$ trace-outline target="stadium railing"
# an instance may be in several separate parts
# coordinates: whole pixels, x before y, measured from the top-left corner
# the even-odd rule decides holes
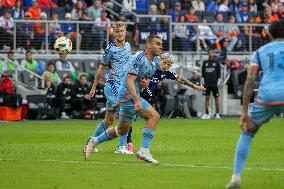
[[[99,43],[103,42],[104,46],[113,40],[109,28],[113,22],[108,24],[104,23],[100,26],[92,21],[69,21],[35,20],[14,20],[13,38],[10,49],[20,53],[22,48],[36,48],[40,53],[49,54],[53,52],[53,43],[58,34],[59,33],[51,33],[49,26],[51,24],[74,24],[75,30],[67,35],[72,39],[74,47],[72,53],[78,54],[83,53],[99,53]],[[154,33],[160,35],[164,42],[164,50],[183,56],[198,55],[203,53],[198,39],[199,37],[199,32],[195,31],[195,36],[188,35],[189,38],[184,40],[177,39],[175,29],[184,27],[196,29],[200,25],[204,25],[201,23],[182,23],[172,22],[171,17],[169,16],[155,15],[136,15],[136,22],[126,22],[129,32],[128,32],[130,40],[134,43],[138,43],[138,47],[145,44],[145,38],[150,34]],[[267,42],[267,40],[263,40],[260,35],[265,30],[266,24],[242,24],[236,23],[235,25],[239,27],[241,34],[238,38],[238,43],[232,52],[228,54],[245,54],[250,55],[256,49]],[[39,34],[35,29],[34,24],[40,25],[44,31]],[[242,27],[248,27],[249,31],[249,34],[244,35],[242,31]],[[5,39],[5,34],[1,33],[0,40]],[[219,24],[208,23],[207,25],[211,27]],[[229,26],[233,24],[225,23],[221,26]],[[4,52],[6,50],[1,49],[0,52]]]
[[[1,56],[1,60],[2,59],[7,62],[14,64],[16,66],[14,71],[12,72],[2,72],[2,74],[8,74],[13,75],[14,82],[15,81],[16,81],[28,88],[31,88],[36,90],[39,88],[43,89],[44,87],[44,78],[36,73],[33,72],[27,69],[19,64],[15,61],[8,59],[7,57]],[[30,85],[27,83],[22,82],[22,77],[23,77],[22,73],[25,73],[23,72],[27,73],[29,78],[35,81],[34,82],[34,83]]]

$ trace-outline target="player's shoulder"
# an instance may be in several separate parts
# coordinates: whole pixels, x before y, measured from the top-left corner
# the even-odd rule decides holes
[[[116,46],[117,45],[113,42],[109,44],[108,44],[105,50],[105,53],[107,53],[114,49]]]
[[[275,49],[280,50],[280,49],[284,49],[283,47],[284,45],[284,40],[276,40],[272,41],[264,45],[257,50],[257,52],[266,52],[270,51],[271,52],[275,50]]]
[[[131,44],[129,42],[125,42],[125,47],[127,48],[131,48]]]
[[[145,51],[139,51],[141,52],[137,52],[134,56],[134,60],[137,62],[138,62],[142,61],[145,57],[146,59],[146,55]]]

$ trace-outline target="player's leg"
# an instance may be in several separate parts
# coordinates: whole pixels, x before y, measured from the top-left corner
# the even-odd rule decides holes
[[[235,154],[234,169],[233,174],[231,180],[227,186],[225,187],[230,188],[239,188],[240,186],[241,174],[243,170],[244,166],[249,154],[250,150],[250,146],[253,138],[256,133],[260,127],[262,125],[271,119],[275,113],[275,111],[274,107],[268,106],[264,106],[254,103],[251,107],[249,113],[249,120],[246,127],[247,128],[245,132],[242,132],[237,144]]]
[[[200,118],[205,119],[210,119],[209,111],[210,101],[210,97],[211,89],[210,87],[206,87],[206,89],[207,90],[203,91],[203,95],[205,95],[205,114]]]
[[[131,127],[128,132],[127,138],[127,142],[128,146],[127,145],[127,150],[133,153],[134,151],[134,146],[132,142],[132,127]]]
[[[129,155],[133,154],[133,150],[130,151],[126,146],[127,141],[129,133],[132,127],[130,127],[129,131],[125,134],[119,137],[119,140],[118,145],[115,151],[116,154],[131,154]]]
[[[107,111],[105,117],[103,121],[99,123],[94,132],[93,136],[96,137],[103,133],[109,126],[111,126],[116,119],[118,111],[118,108],[115,108],[117,103],[116,99],[117,99],[112,89],[117,90],[117,87],[113,86],[109,83],[106,83],[105,87],[104,88],[104,92],[107,99],[106,107]]]
[[[156,110],[145,100],[141,98],[140,97],[140,101],[141,103],[143,108],[142,112],[140,116],[144,118],[146,121],[146,123],[143,132],[142,143],[140,148],[138,152],[137,153],[137,157],[140,159],[150,163],[156,164],[160,163],[158,161],[153,158],[149,151],[154,135],[154,133],[158,124],[160,117],[160,116]]]
[[[215,114],[216,112],[215,117],[217,119],[221,119],[219,112],[219,91],[217,86],[213,88],[212,91],[214,97],[215,105]]]
[[[117,114],[115,114],[113,110],[107,110],[106,113],[104,120],[100,122],[98,126],[96,128],[94,132],[93,136],[96,137],[103,133],[108,127],[112,125],[115,120],[116,120]]]
[[[120,105],[119,118],[120,121],[118,126],[113,127],[106,130],[103,133],[96,137],[92,137],[87,146],[84,155],[86,160],[89,157],[95,147],[99,145],[99,144],[113,139],[120,136],[127,134],[128,131],[132,124],[134,117],[135,112],[134,108],[134,104],[130,102],[125,102],[127,103],[122,103],[122,105]]]

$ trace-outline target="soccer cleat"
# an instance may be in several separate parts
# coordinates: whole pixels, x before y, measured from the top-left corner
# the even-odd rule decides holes
[[[216,112],[215,119],[221,119],[220,115],[221,114],[217,113]]]
[[[226,186],[227,189],[237,189],[241,188],[240,185],[240,180],[236,180],[234,181],[230,181]]]
[[[93,151],[93,150],[95,147],[95,145],[94,140],[95,140],[93,136],[89,141],[86,147],[86,149],[85,147],[83,152],[84,154],[84,158],[86,159],[90,156]]]
[[[92,136],[89,136],[87,139],[87,143],[84,149],[85,152],[86,147],[91,139],[92,139]],[[95,149],[94,147],[93,152],[97,152],[96,153],[100,151],[96,148]]]
[[[158,161],[154,159],[150,153],[151,152],[144,153],[139,150],[136,154],[137,158],[144,161],[148,163],[151,163],[157,165],[160,163]]]
[[[114,153],[117,154],[125,154],[130,155],[134,153],[132,152],[127,150],[126,147],[127,146],[118,146]]]
[[[200,118],[203,119],[210,119],[211,118],[209,114],[205,114]]]
[[[134,151],[134,145],[132,143],[128,143],[128,145],[127,150],[133,153]]]

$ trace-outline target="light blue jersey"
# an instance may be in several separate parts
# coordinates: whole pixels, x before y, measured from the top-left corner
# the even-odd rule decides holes
[[[257,66],[262,72],[262,78],[260,82],[258,96],[257,94],[256,103],[264,105],[284,105],[284,40],[275,40],[265,45],[257,50],[253,55],[251,60],[251,64]]]
[[[115,43],[110,43],[105,50],[105,52],[103,56],[103,59],[102,64],[109,67],[110,71],[110,72],[107,77],[107,82],[112,81],[116,81],[114,82],[120,84],[120,82],[122,78],[123,72],[123,68],[125,64],[129,59],[131,56],[131,45],[127,42],[126,42],[124,47],[123,48],[119,47],[117,47]]]
[[[158,58],[159,57],[155,57],[153,61],[150,61],[147,57],[145,51],[141,51],[143,52],[136,53],[131,59],[125,66],[124,71],[124,75],[121,86],[120,85],[119,96],[119,100],[122,101],[128,100],[132,98],[131,94],[127,91],[126,80],[127,82],[127,75],[130,74],[136,75],[137,77],[134,83],[137,95],[140,96],[141,87],[140,84],[140,80],[143,79],[147,79],[152,77],[152,76],[155,72],[160,66],[160,62]]]
[[[102,64],[109,67],[110,71],[110,72],[107,77],[106,83],[104,88],[104,92],[107,99],[106,108],[111,111],[115,109],[114,113],[118,113],[118,109],[113,108],[117,105],[118,91],[121,84],[123,73],[123,69],[125,65],[129,60],[131,56],[131,48],[130,43],[126,42],[124,47],[123,48],[119,47],[117,47],[115,43],[112,43],[108,45],[103,56],[103,59]]]

